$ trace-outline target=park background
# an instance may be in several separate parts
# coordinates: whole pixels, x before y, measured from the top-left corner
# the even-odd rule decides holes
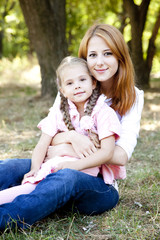
[[[68,54],[77,55],[79,43],[88,27],[95,22],[102,22],[114,25],[122,32],[130,50],[137,76],[136,83],[145,92],[145,101],[142,116],[140,135],[137,146],[132,157],[127,164],[127,179],[119,182],[120,200],[118,206],[111,211],[94,217],[60,211],[52,214],[48,217],[32,226],[27,230],[20,230],[5,232],[0,235],[0,239],[71,239],[125,239],[160,239],[160,131],[160,0],[111,0],[107,1],[97,0],[60,0],[16,0],[1,0],[0,5],[0,128],[0,158],[30,158],[32,151],[41,133],[36,127],[38,122],[48,114],[48,110],[52,105],[56,94],[55,71],[62,58]]]

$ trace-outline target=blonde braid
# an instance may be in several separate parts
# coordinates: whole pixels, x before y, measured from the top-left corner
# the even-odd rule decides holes
[[[63,116],[63,120],[65,124],[69,130],[75,130],[75,129],[72,124],[69,112],[69,105],[67,100],[62,93],[60,93],[61,101],[60,105],[60,109],[61,111]]]
[[[97,81],[97,86],[93,91],[92,95],[91,95],[87,104],[85,112],[84,111],[85,115],[86,115],[90,116],[92,112],[94,107],[96,104],[96,102],[98,98],[100,95],[100,88],[98,83]]]

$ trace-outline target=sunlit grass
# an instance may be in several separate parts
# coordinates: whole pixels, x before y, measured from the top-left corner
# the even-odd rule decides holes
[[[20,240],[24,239],[45,240],[51,239],[62,240],[70,239],[78,240],[87,239],[96,240],[108,240],[130,240],[159,240],[160,232],[160,132],[160,89],[155,88],[145,92],[145,101],[141,124],[141,131],[137,146],[134,153],[127,166],[128,177],[123,181],[119,181],[120,200],[116,208],[100,215],[91,217],[64,211],[59,211],[40,221],[27,230],[19,230],[4,232],[0,237],[0,239],[10,240],[13,239]],[[53,102],[53,99],[40,97],[40,79],[39,68],[36,60],[32,58],[29,62],[25,59],[21,61],[19,58],[11,63],[6,59],[0,62],[0,123],[0,151],[2,159],[16,157],[30,157],[33,149],[40,135],[40,131],[36,127],[38,123],[47,113]]]

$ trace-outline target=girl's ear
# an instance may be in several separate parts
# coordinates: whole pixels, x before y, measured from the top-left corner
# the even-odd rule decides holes
[[[59,90],[64,97],[66,97],[62,87],[59,87]]]

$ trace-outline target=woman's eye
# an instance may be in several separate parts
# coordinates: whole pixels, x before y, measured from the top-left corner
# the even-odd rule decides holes
[[[81,78],[80,81],[85,81],[86,79],[85,78]]]
[[[88,55],[90,58],[91,56],[91,58],[96,56],[96,54],[94,53],[92,53]]]
[[[104,55],[106,56],[113,55],[113,53],[111,52],[105,52]]]

